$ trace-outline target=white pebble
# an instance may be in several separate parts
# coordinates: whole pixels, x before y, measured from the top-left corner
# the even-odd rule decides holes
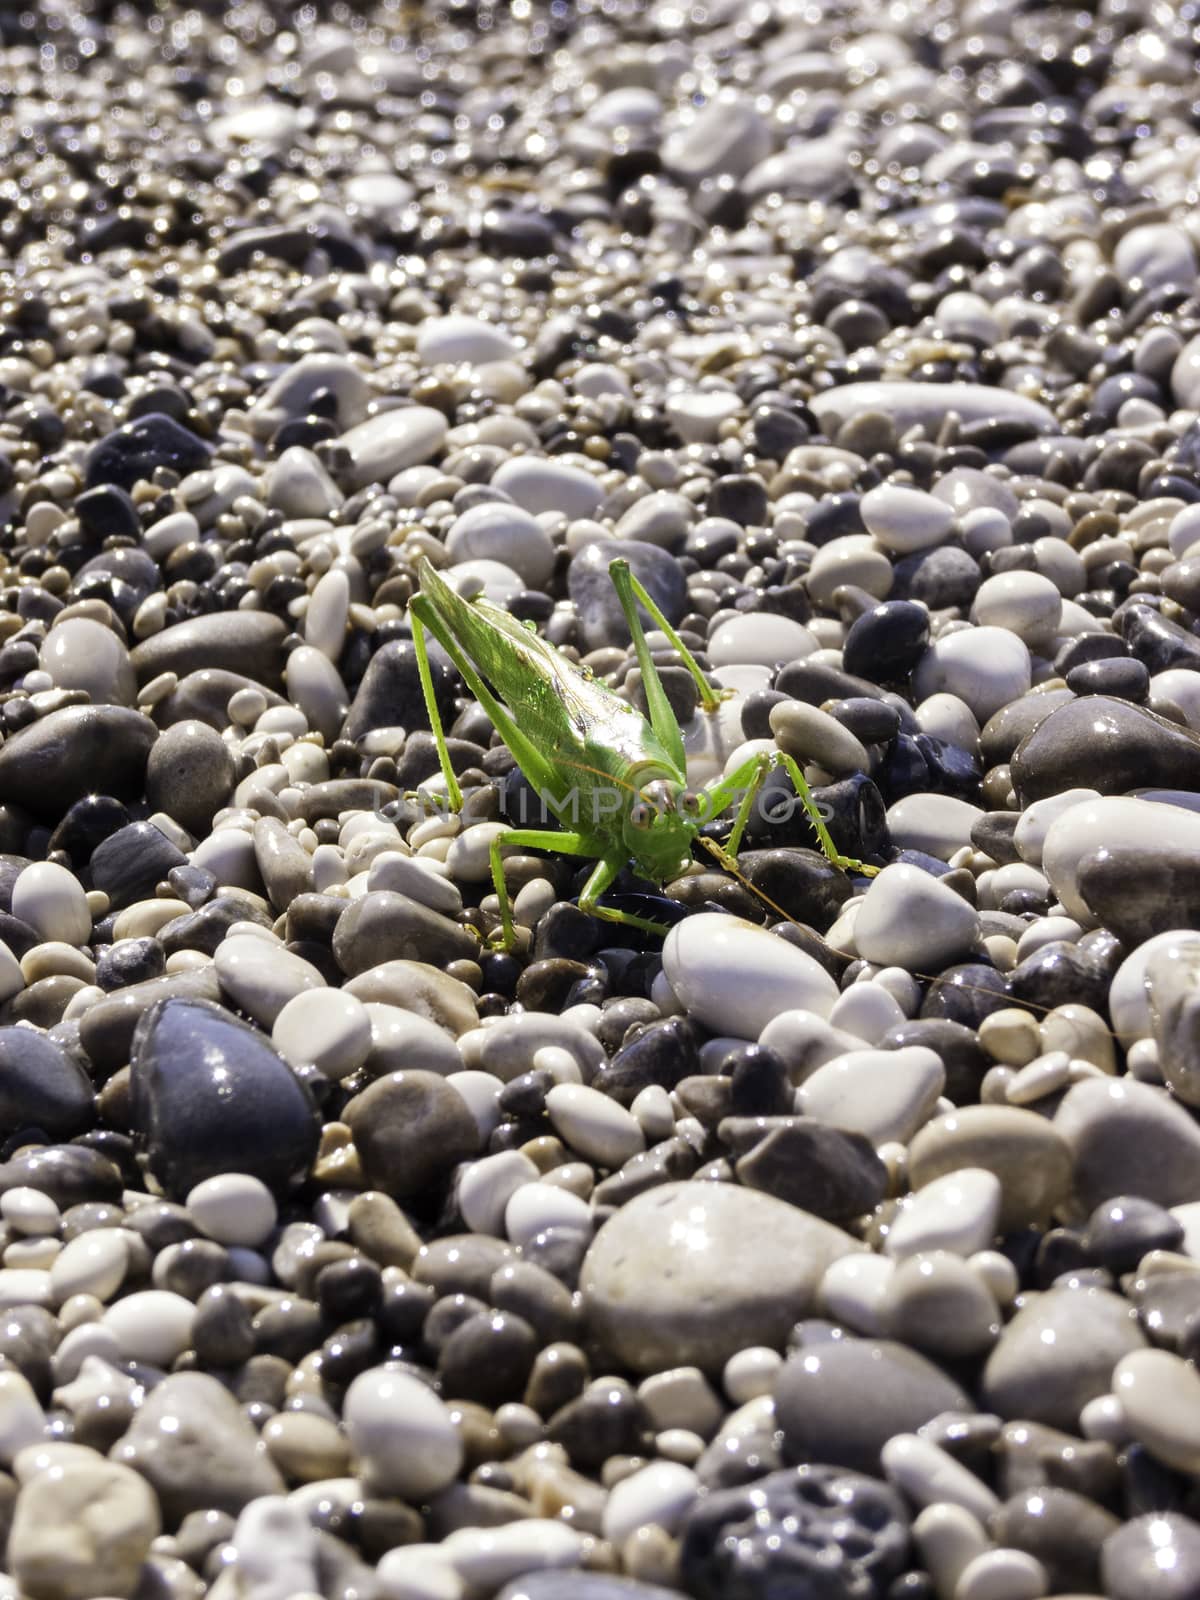
[[[40,1442],[44,1437],[46,1421],[42,1407],[27,1379],[14,1367],[0,1368],[0,1465],[10,1467],[17,1454],[29,1445]]]
[[[264,1027],[271,1028],[288,1002],[306,990],[326,988],[325,979],[317,968],[277,943],[246,933],[235,933],[231,931],[217,948],[213,963],[221,988],[237,1005]]]
[[[722,1385],[731,1402],[739,1406],[755,1398],[772,1393],[775,1379],[784,1361],[778,1351],[765,1346],[747,1346],[729,1358],[722,1373]]]
[[[700,1492],[700,1482],[695,1473],[685,1466],[671,1461],[656,1461],[620,1480],[612,1489],[604,1509],[602,1525],[604,1536],[618,1546],[639,1529],[652,1523],[673,1534]]]
[[[43,861],[31,864],[22,870],[13,884],[11,904],[13,915],[33,927],[45,941],[61,941],[72,946],[85,945],[91,937],[92,920],[84,890],[72,873],[56,863]]]
[[[529,1158],[516,1150],[507,1150],[485,1157],[469,1164],[464,1170],[458,1186],[457,1198],[460,1214],[472,1232],[496,1236],[504,1235],[506,1206],[514,1193],[524,1185],[536,1182],[540,1175],[539,1170]]]
[[[936,972],[953,960],[969,953],[979,933],[979,916],[974,906],[922,868],[897,862],[884,868],[871,882],[860,905],[854,927],[854,943],[861,957],[882,966],[900,966],[909,971]]]
[[[981,1168],[961,1168],[938,1178],[907,1198],[892,1221],[885,1247],[886,1254],[896,1258],[943,1249],[968,1257],[991,1246],[995,1237],[1002,1194],[1000,1182],[991,1171]]]
[[[585,1547],[583,1537],[560,1520],[528,1518],[493,1528],[464,1528],[451,1533],[441,1544],[447,1558],[465,1584],[491,1591],[530,1572],[571,1568],[579,1565]]]
[[[375,1577],[380,1600],[461,1600],[465,1592],[463,1581],[444,1555],[442,1545],[420,1544],[397,1547],[387,1552],[376,1566]]]
[[[57,1233],[61,1219],[59,1207],[50,1196],[26,1186],[19,1186],[5,1192],[0,1198],[0,1216],[13,1232],[29,1236],[51,1235]]]
[[[276,1017],[272,1029],[272,1041],[279,1052],[293,1067],[312,1065],[325,1076],[336,1080],[349,1076],[366,1058],[372,1045],[372,1020],[367,1008],[360,1000],[342,990],[314,988],[297,994],[285,1004]]]
[[[1049,1583],[1045,1569],[1035,1557],[1022,1550],[1006,1548],[994,1548],[974,1558],[961,1573],[955,1589],[954,1600],[1039,1600],[1048,1593]]]
[[[868,491],[861,499],[859,508],[863,524],[880,545],[893,552],[905,554],[938,544],[948,537],[954,525],[954,514],[952,508],[929,493],[902,485],[883,483]]]
[[[884,1332],[883,1315],[890,1283],[894,1270],[894,1262],[886,1257],[865,1251],[851,1253],[831,1263],[823,1275],[818,1290],[818,1304],[825,1315],[861,1334],[873,1335]]]
[[[421,1503],[454,1482],[463,1458],[463,1442],[446,1405],[425,1383],[403,1372],[376,1366],[355,1378],[347,1391],[343,1408],[343,1424],[372,1492]]]
[[[807,657],[818,647],[816,638],[806,627],[790,618],[766,613],[749,613],[720,623],[709,637],[706,654],[714,667],[737,665],[760,665],[769,667]]]
[[[104,1303],[116,1293],[124,1279],[128,1266],[129,1250],[123,1230],[113,1227],[90,1229],[66,1242],[50,1268],[50,1280],[57,1302],[61,1304],[75,1294],[89,1294]]]
[[[1200,1473],[1200,1378],[1192,1364],[1165,1350],[1145,1349],[1124,1356],[1113,1371],[1112,1390],[1120,1403],[1132,1435],[1159,1460],[1181,1472],[1191,1474]]]
[[[540,1233],[551,1227],[564,1227],[580,1229],[590,1234],[592,1227],[591,1212],[586,1203],[577,1196],[566,1190],[545,1182],[522,1185],[511,1197],[505,1211],[505,1231],[510,1242],[522,1248]]]
[[[912,1524],[912,1535],[923,1564],[933,1580],[938,1600],[953,1600],[956,1584],[962,1572],[974,1558],[989,1549],[989,1540],[980,1520],[962,1507],[948,1502],[936,1502],[923,1509]]]
[[[997,1495],[973,1473],[940,1447],[916,1434],[895,1434],[881,1449],[881,1460],[885,1476],[916,1504],[923,1507],[942,1502],[961,1506],[983,1523],[1001,1507]]]
[[[274,1228],[277,1220],[277,1207],[271,1192],[261,1180],[250,1174],[233,1172],[216,1175],[197,1184],[187,1195],[186,1206],[194,1222],[210,1238],[226,1246],[256,1247],[264,1243]]]
[[[645,1149],[645,1137],[635,1116],[610,1097],[587,1086],[566,1083],[556,1085],[547,1092],[545,1101],[549,1120],[562,1140],[584,1158],[603,1168],[615,1169]]]
[[[120,1299],[105,1311],[101,1326],[115,1337],[123,1359],[167,1369],[191,1343],[195,1306],[181,1295],[165,1290],[152,1289],[137,1292]]]
[[[907,1142],[933,1114],[945,1084],[945,1069],[939,1056],[927,1046],[910,1046],[895,1050],[855,1050],[819,1067],[797,1090],[796,1105],[800,1113],[836,1127],[862,1133],[875,1144],[893,1141]]]
[[[717,1033],[756,1040],[774,1017],[800,1008],[826,1019],[838,997],[837,984],[815,959],[755,924],[728,915],[700,912],[681,920],[668,934],[663,947],[664,972],[675,995],[697,1019]]]

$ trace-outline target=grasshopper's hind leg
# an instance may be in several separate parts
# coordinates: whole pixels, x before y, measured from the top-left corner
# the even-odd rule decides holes
[[[610,564],[609,571],[631,634],[645,678],[646,670],[642,658],[645,648],[644,632],[636,609],[640,603],[680,657],[696,684],[703,709],[708,712],[715,711],[726,696],[712,685],[688,648],[632,571],[627,561],[619,557]]]
[[[419,677],[427,713],[437,749],[441,772],[446,785],[449,807],[454,812],[460,811],[463,804],[462,792],[451,763],[433,685],[420,609],[422,596],[418,595],[410,602],[410,621]]]

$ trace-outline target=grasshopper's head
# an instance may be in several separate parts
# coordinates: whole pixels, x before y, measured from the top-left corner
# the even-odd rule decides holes
[[[642,872],[656,882],[663,883],[679,875],[692,859],[692,843],[699,827],[705,819],[705,803],[702,795],[671,779],[650,782],[634,794],[624,818],[623,839],[630,856]]]

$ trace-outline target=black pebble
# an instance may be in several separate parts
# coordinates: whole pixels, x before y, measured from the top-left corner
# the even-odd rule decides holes
[[[26,1129],[39,1131],[50,1139],[70,1138],[87,1130],[94,1120],[92,1083],[77,1060],[51,1039],[33,1027],[0,1027],[0,1135]]]
[[[93,446],[87,459],[86,479],[89,489],[106,483],[130,490],[139,480],[150,478],[157,467],[166,466],[182,477],[208,466],[211,452],[206,444],[172,418],[159,412],[141,416],[117,429]]]
[[[156,1003],[140,1018],[130,1050],[132,1106],[135,1126],[145,1140],[150,1166],[168,1193],[182,1196],[204,1178],[231,1171],[251,1173],[278,1193],[307,1170],[315,1154],[320,1130],[311,1097],[263,1036],[211,1002],[169,999]]]
[[[186,857],[158,828],[148,821],[131,823],[105,838],[92,853],[90,870],[93,886],[108,894],[111,910],[120,910],[138,900],[152,897],[157,883],[165,881],[170,870],[187,864]]]
[[[1118,1275],[1134,1270],[1144,1255],[1153,1250],[1175,1251],[1183,1238],[1183,1225],[1169,1211],[1143,1196],[1125,1195],[1105,1200],[1093,1211],[1083,1230],[1083,1244],[1089,1259]]]
[[[439,1353],[438,1371],[445,1396],[493,1406],[521,1398],[540,1345],[533,1327],[523,1318],[511,1312],[485,1310],[469,1318],[445,1341]]]
[[[846,673],[867,677],[880,684],[903,682],[908,678],[923,654],[929,640],[929,614],[924,606],[905,600],[885,601],[851,623],[843,645],[843,666]]]
[[[714,1491],[696,1501],[681,1526],[681,1568],[688,1592],[700,1600],[769,1600],[773,1595],[820,1596],[822,1600],[847,1600],[884,1595],[887,1584],[906,1568],[909,1556],[909,1520],[904,1504],[895,1490],[873,1478],[832,1466],[807,1465],[772,1473],[742,1488]]]
[[[1105,695],[1137,703],[1144,702],[1149,691],[1150,673],[1142,661],[1131,658],[1112,657],[1105,659],[1081,663],[1071,668],[1066,674],[1067,687],[1078,695]]]
[[[954,1021],[974,1030],[986,1015],[1013,1003],[1004,978],[995,968],[979,963],[967,963],[948,968],[940,974],[936,983],[931,984],[921,1009],[921,1019]]]
[[[109,992],[162,975],[165,970],[166,953],[158,938],[147,936],[122,940],[99,948],[96,960],[96,985]]]

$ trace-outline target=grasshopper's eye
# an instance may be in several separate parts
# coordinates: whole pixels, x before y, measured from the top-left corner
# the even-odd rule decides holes
[[[633,827],[639,829],[648,829],[651,825],[654,814],[653,808],[645,802],[640,800],[632,806],[630,813],[630,822]]]
[[[694,791],[686,790],[681,794],[679,801],[679,807],[686,816],[696,818],[702,815],[704,808],[704,804],[702,796]]]

